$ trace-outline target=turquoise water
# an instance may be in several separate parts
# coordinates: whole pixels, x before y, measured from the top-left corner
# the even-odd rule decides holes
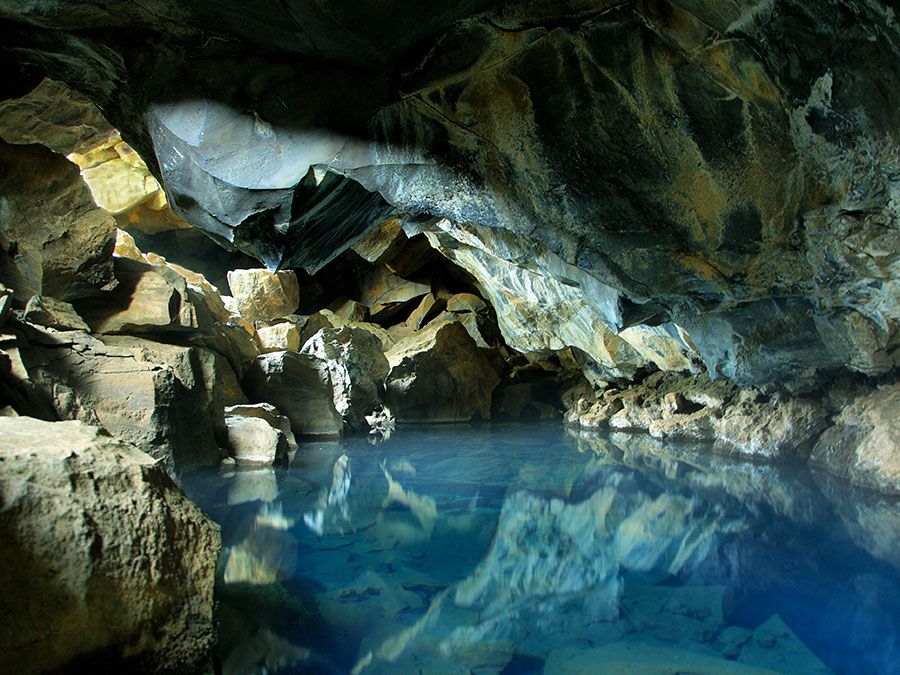
[[[222,527],[224,549],[218,577],[219,662],[223,673],[496,673],[643,672],[634,663],[691,672],[900,673],[900,510],[897,501],[849,489],[842,481],[806,470],[727,461],[691,447],[666,445],[642,434],[573,435],[563,429],[516,426],[480,430],[456,427],[404,429],[377,446],[362,440],[304,445],[289,467],[200,472],[185,477],[185,489]]]

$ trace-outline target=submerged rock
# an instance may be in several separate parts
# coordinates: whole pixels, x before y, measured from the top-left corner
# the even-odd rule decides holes
[[[82,666],[137,669],[146,672],[191,672],[210,667],[210,651],[214,643],[213,590],[220,539],[219,530],[171,481],[162,468],[148,455],[94,427],[75,421],[54,423],[22,418],[0,418],[0,526],[4,543],[0,559],[0,644],[6,668],[23,673]]]
[[[490,351],[478,347],[461,322],[450,320],[435,320],[419,331],[410,334],[392,347],[386,354],[391,369],[386,382],[386,401],[399,422],[457,422],[468,421],[477,416],[486,419],[490,418],[492,393],[501,379]]]

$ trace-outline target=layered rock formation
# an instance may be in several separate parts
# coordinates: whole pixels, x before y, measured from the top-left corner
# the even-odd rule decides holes
[[[210,666],[210,650],[215,638],[213,623],[213,581],[220,540],[218,527],[184,496],[152,457],[96,428],[79,422],[50,423],[28,418],[0,418],[0,526],[4,543],[0,558],[1,599],[0,634],[4,670],[26,673],[79,668],[79,664],[116,667],[123,663],[145,672],[202,672]]]

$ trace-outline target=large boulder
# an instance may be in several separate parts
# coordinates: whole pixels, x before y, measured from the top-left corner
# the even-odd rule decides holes
[[[252,323],[269,321],[293,314],[297,309],[300,302],[299,286],[296,274],[291,271],[271,272],[265,269],[241,269],[228,272],[228,282],[239,313],[243,318]]]
[[[468,421],[477,416],[486,419],[490,417],[493,390],[501,380],[492,352],[478,347],[463,325],[451,319],[434,320],[422,330],[410,334],[391,348],[386,355],[391,368],[386,383],[386,401],[399,422],[457,422]]]
[[[75,166],[62,157],[41,146],[10,146],[0,140],[0,193],[5,198],[0,217],[0,281],[14,290],[16,298],[25,303],[34,294],[70,300],[98,294],[99,289],[114,285],[112,256],[115,239],[115,223],[110,215],[96,207]]]
[[[26,673],[90,666],[92,670],[112,668],[148,672],[195,672],[211,667],[210,651],[214,643],[213,592],[220,537],[218,528],[174,484],[155,460],[135,447],[111,437],[95,427],[76,421],[51,423],[22,417],[0,419],[0,531],[4,543],[0,555],[0,644],[4,671]]]
[[[823,433],[813,449],[810,460],[813,464],[822,466],[839,476],[845,477],[855,484],[895,494],[900,494],[900,384],[893,384],[855,397],[842,409],[835,419],[835,424]]]
[[[225,435],[223,410],[226,403],[241,402],[228,362],[214,353],[197,347],[183,347],[130,338],[110,339],[109,344],[80,332],[51,332],[24,325],[18,331],[5,333],[0,346],[6,365],[0,372],[0,391],[19,413],[50,420],[79,420],[101,427],[161,460],[172,471],[200,464],[210,464],[220,459],[219,442]]]
[[[343,421],[334,404],[333,389],[326,371],[320,368],[319,358],[295,352],[283,351],[260,355],[250,366],[244,376],[242,385],[249,398],[256,402],[266,402],[275,405],[290,421],[293,432],[297,437],[340,436],[343,430]]]
[[[230,414],[225,419],[228,431],[227,441],[231,456],[240,464],[271,464],[286,456],[289,448],[285,434],[261,417]]]
[[[335,410],[339,413],[348,427],[353,430],[367,430],[370,426],[365,419],[382,406],[383,383],[390,369],[387,359],[383,353],[381,340],[372,332],[362,328],[346,325],[339,328],[324,328],[311,337],[303,347],[302,353],[314,357],[322,379],[331,382]]]
[[[94,333],[137,335],[160,340],[207,347],[227,357],[237,373],[241,373],[258,352],[254,338],[246,328],[232,319],[217,290],[201,276],[155,256],[144,256],[135,248],[129,257],[115,257],[116,288],[98,297],[76,302],[76,308]]]

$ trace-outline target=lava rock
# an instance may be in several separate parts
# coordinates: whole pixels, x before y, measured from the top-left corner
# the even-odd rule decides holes
[[[55,668],[125,667],[148,672],[192,672],[211,667],[211,649],[214,644],[213,591],[220,540],[219,529],[176,486],[152,457],[94,427],[77,421],[48,422],[22,417],[0,419],[0,523],[4,544],[0,559],[0,642],[6,667],[18,672],[39,672]]]

